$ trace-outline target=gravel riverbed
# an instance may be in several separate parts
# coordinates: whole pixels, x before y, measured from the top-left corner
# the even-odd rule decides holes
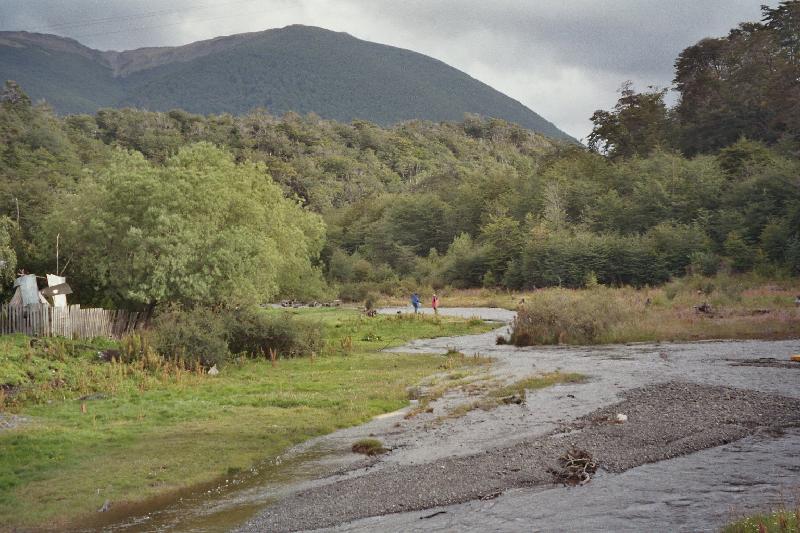
[[[445,353],[450,349],[494,358],[485,380],[508,383],[528,376],[555,371],[578,372],[588,377],[584,383],[566,383],[528,392],[525,404],[500,406],[489,411],[474,409],[459,417],[449,416],[453,409],[477,400],[473,393],[456,390],[431,403],[432,410],[407,419],[408,408],[304,443],[277,458],[250,481],[185,497],[168,506],[114,524],[109,531],[254,531],[316,529],[339,532],[406,531],[713,531],[745,513],[759,511],[782,502],[800,501],[800,364],[788,363],[789,356],[800,352],[800,339],[780,341],[724,341],[598,346],[520,347],[495,345],[496,336],[508,333],[506,325],[486,334],[415,341],[392,351],[410,353]],[[568,486],[554,482],[561,455],[573,447],[588,450],[600,468],[584,486]],[[379,438],[392,452],[372,459],[350,452],[353,442],[363,438]],[[445,309],[446,313],[507,323],[514,313],[500,309]],[[620,412],[628,417],[622,425],[611,422]],[[392,314],[404,309],[383,309]]]
[[[408,353],[442,353],[450,349],[494,358],[492,377],[509,382],[533,374],[556,371],[579,372],[589,376],[584,384],[563,384],[529,393],[526,404],[502,406],[490,412],[475,409],[462,417],[438,422],[449,407],[470,399],[453,393],[434,403],[434,412],[410,419],[379,420],[323,439],[344,446],[358,436],[380,437],[394,450],[368,466],[356,465],[350,471],[317,479],[269,506],[239,528],[243,531],[330,528],[336,531],[529,531],[533,530],[712,531],[749,509],[775,504],[800,487],[799,366],[783,364],[791,354],[800,352],[800,341],[726,341],[638,344],[588,347],[516,347],[495,345],[496,336],[509,333],[506,326],[488,334],[416,341],[396,350]],[[601,468],[588,484],[575,488],[553,483],[559,457],[573,446],[590,451]],[[467,309],[451,313],[508,322],[510,312]],[[608,423],[619,412],[629,417],[625,424]]]
[[[779,434],[786,428],[800,425],[800,399],[716,386],[672,382],[635,389],[625,393],[623,401],[595,411],[549,434],[508,447],[490,449],[473,455],[442,458],[429,463],[414,465],[395,465],[349,479],[301,491],[271,507],[246,526],[246,530],[292,531],[327,527],[360,518],[404,511],[414,511],[482,499],[490,499],[511,488],[550,485],[556,482],[553,472],[559,470],[559,457],[571,449],[585,449],[604,470],[617,473],[642,465],[680,456],[734,441],[756,432],[773,432]],[[614,422],[617,413],[626,414],[627,422]]]

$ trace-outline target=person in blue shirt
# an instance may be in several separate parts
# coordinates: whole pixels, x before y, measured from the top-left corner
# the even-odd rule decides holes
[[[411,303],[414,308],[415,315],[418,312],[421,302],[419,295],[417,293],[413,293],[411,297]]]

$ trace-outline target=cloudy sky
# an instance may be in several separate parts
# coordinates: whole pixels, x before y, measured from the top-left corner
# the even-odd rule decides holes
[[[760,4],[776,5],[778,0],[319,0],[31,0],[0,0],[0,30],[26,30],[70,36],[93,48],[121,50],[149,46],[179,45],[211,37],[298,24],[312,25],[349,33],[359,38],[414,50],[444,61],[512,96],[577,138],[585,137],[591,129],[589,118],[595,109],[613,107],[622,81],[631,80],[639,87],[671,85],[673,62],[680,50],[706,36],[721,36],[741,21],[760,19]]]

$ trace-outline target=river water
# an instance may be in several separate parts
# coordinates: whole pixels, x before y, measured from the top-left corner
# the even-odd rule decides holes
[[[588,383],[559,385],[531,393],[526,406],[503,406],[491,412],[476,410],[433,426],[430,421],[450,406],[466,399],[455,393],[434,404],[434,412],[407,421],[400,412],[299,445],[277,461],[269,461],[244,478],[182,495],[181,499],[161,502],[89,525],[117,531],[224,531],[233,530],[286,493],[376,470],[387,464],[423,464],[445,456],[466,455],[544,435],[562,424],[620,400],[620,392],[636,387],[670,381],[723,385],[800,398],[800,369],[766,364],[740,365],[759,358],[786,361],[792,353],[800,353],[800,340],[636,344],[593,347],[519,348],[496,344],[496,336],[507,333],[507,325],[487,334],[415,341],[393,351],[411,353],[442,353],[451,348],[496,359],[491,368],[492,379],[511,380],[533,374],[561,370],[589,375]],[[475,501],[441,508],[362,519],[334,528],[339,531],[711,531],[749,511],[783,502],[793,506],[800,503],[800,428],[792,428],[781,434],[760,433],[735,442],[681,457],[633,468],[620,474],[599,473],[589,484],[579,487],[542,487],[509,490],[491,501]],[[348,451],[353,440],[374,435],[395,450],[375,465]],[[508,322],[514,313],[500,309],[445,309],[441,313]],[[392,314],[406,309],[390,308],[380,312]]]

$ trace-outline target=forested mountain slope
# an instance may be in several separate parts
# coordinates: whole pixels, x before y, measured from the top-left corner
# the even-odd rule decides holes
[[[291,111],[303,114],[312,112],[326,118],[344,121],[363,119],[385,125],[413,119],[459,121],[466,113],[501,118],[554,138],[569,139],[568,135],[517,101],[441,61],[410,51],[360,40],[349,35],[307,26],[290,27],[218,38],[178,47],[146,48],[121,52],[100,52],[83,46],[75,41],[54,36],[16,32],[0,32],[0,80],[16,80],[34,100],[45,99],[60,113],[92,112],[102,107],[135,107],[164,111],[177,108],[200,114],[223,113],[241,114],[261,106],[278,115]]]

